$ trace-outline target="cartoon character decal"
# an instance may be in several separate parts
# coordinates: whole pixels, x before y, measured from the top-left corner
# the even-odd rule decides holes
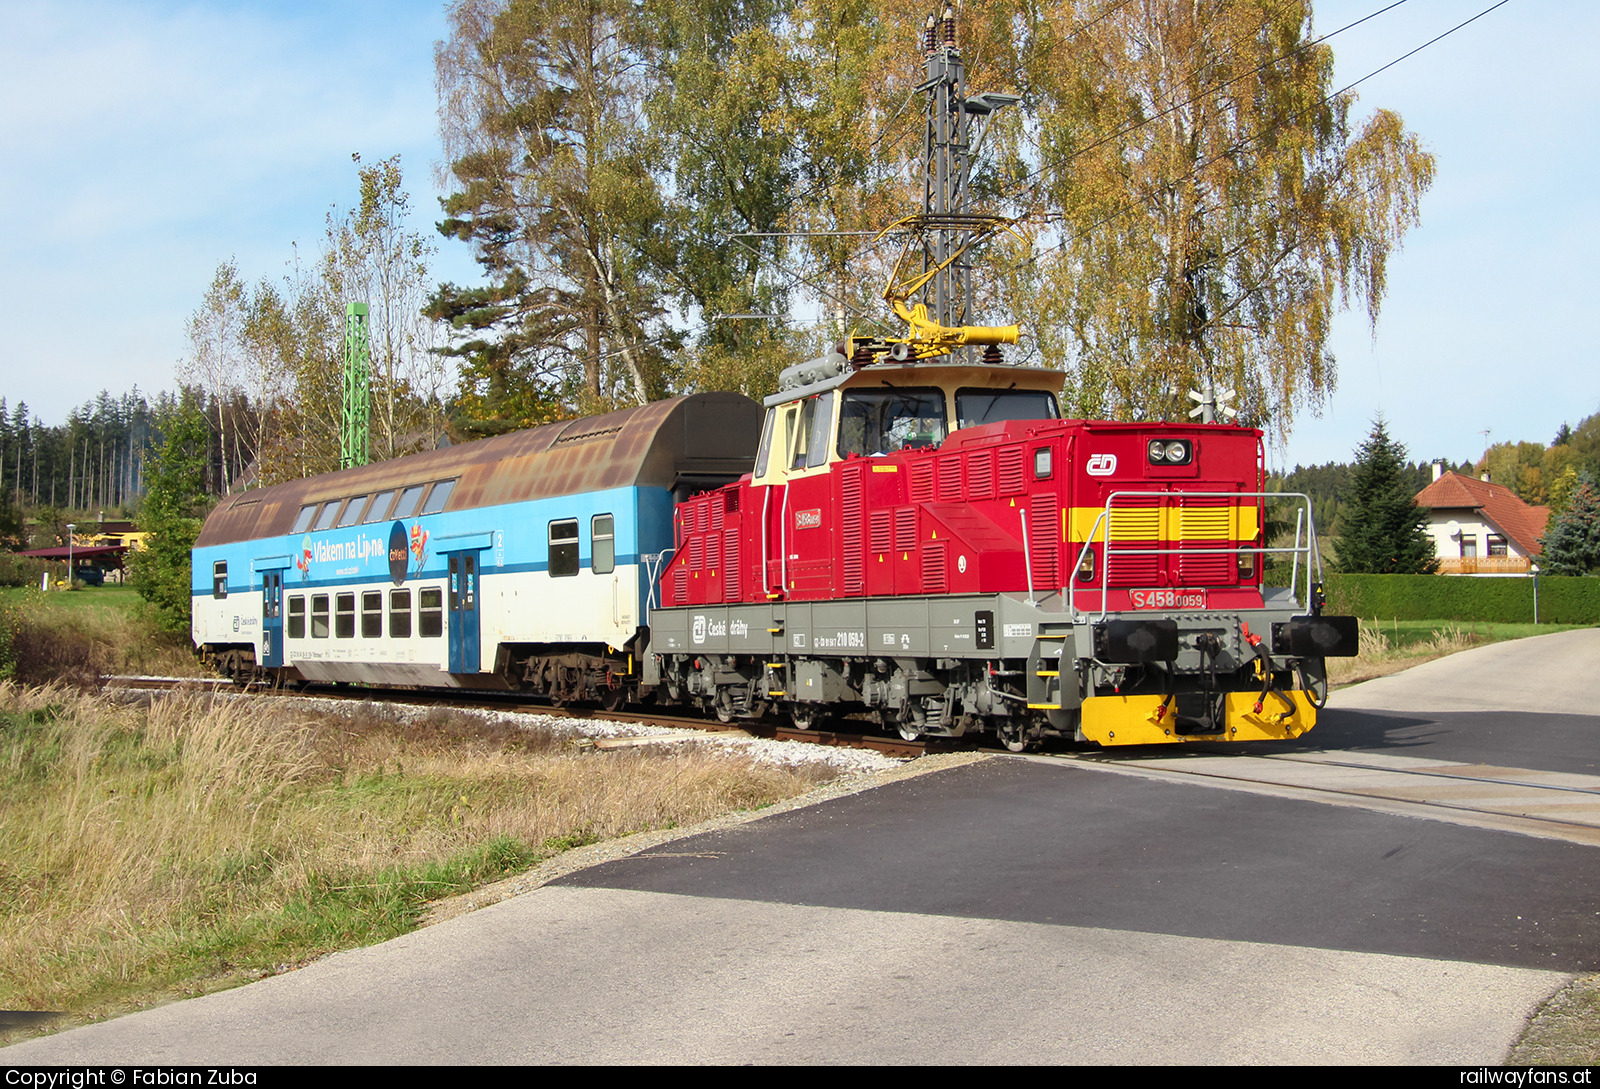
[[[312,556],[312,541],[308,534],[302,540],[300,554],[295,561],[295,566],[300,572],[303,581],[309,581]]]
[[[426,548],[429,537],[428,533],[418,522],[412,525],[410,533],[411,543],[410,547],[415,560],[415,573],[421,575],[426,557]]]

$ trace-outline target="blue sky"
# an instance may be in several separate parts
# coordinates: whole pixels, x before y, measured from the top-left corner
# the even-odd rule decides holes
[[[246,279],[282,275],[295,250],[314,256],[329,206],[355,196],[354,151],[369,161],[401,153],[420,229],[435,219],[437,142],[431,47],[446,29],[442,5],[352,2],[255,4],[51,3],[0,0],[0,206],[8,210],[0,239],[0,393],[54,423],[100,389],[168,389],[185,344],[183,327],[220,261],[234,257]],[[1340,383],[1320,418],[1304,417],[1275,463],[1347,460],[1379,411],[1415,457],[1476,458],[1485,439],[1549,441],[1559,426],[1600,410],[1600,357],[1594,300],[1600,295],[1595,43],[1600,41],[1600,5],[1513,0],[1508,5],[1361,86],[1357,116],[1379,105],[1398,111],[1438,158],[1439,178],[1423,204],[1421,224],[1390,263],[1390,288],[1374,343],[1362,314],[1341,317],[1334,336]],[[1493,0],[1413,0],[1332,40],[1342,86],[1487,7]],[[1382,0],[1325,0],[1316,7],[1319,30],[1331,30],[1383,6]],[[438,278],[469,279],[473,268],[464,246],[443,243],[433,266]]]

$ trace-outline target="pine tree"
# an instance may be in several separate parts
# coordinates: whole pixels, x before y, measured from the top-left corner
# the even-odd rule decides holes
[[[188,397],[162,420],[165,441],[147,469],[148,490],[139,517],[140,528],[150,533],[143,546],[129,555],[132,583],[138,593],[155,607],[161,627],[177,632],[189,629],[192,591],[191,574],[191,550],[200,530],[208,500],[204,483],[210,445],[209,427],[201,407]]]
[[[1600,571],[1600,485],[1592,474],[1584,473],[1572,491],[1565,511],[1555,518],[1542,538],[1543,556],[1542,570],[1551,575],[1583,575]]]
[[[1340,497],[1342,507],[1337,524],[1337,570],[1348,573],[1434,573],[1438,565],[1433,543],[1422,528],[1425,518],[1405,480],[1406,447],[1390,439],[1381,417],[1375,421],[1369,437],[1359,450],[1347,493]]]

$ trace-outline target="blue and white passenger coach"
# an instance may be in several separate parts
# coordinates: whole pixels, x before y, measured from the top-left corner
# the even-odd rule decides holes
[[[522,689],[559,699],[617,700],[636,678],[647,632],[651,582],[673,547],[674,502],[750,471],[761,425],[761,407],[739,394],[711,393],[666,400],[593,418],[569,421],[233,495],[222,501],[207,519],[193,553],[193,639],[198,650],[237,680],[262,679]]]

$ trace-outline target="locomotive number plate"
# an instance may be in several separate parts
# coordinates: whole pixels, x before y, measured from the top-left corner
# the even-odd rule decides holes
[[[1136,609],[1207,609],[1207,591],[1202,589],[1162,588],[1160,589],[1134,590],[1130,592],[1132,607]]]

